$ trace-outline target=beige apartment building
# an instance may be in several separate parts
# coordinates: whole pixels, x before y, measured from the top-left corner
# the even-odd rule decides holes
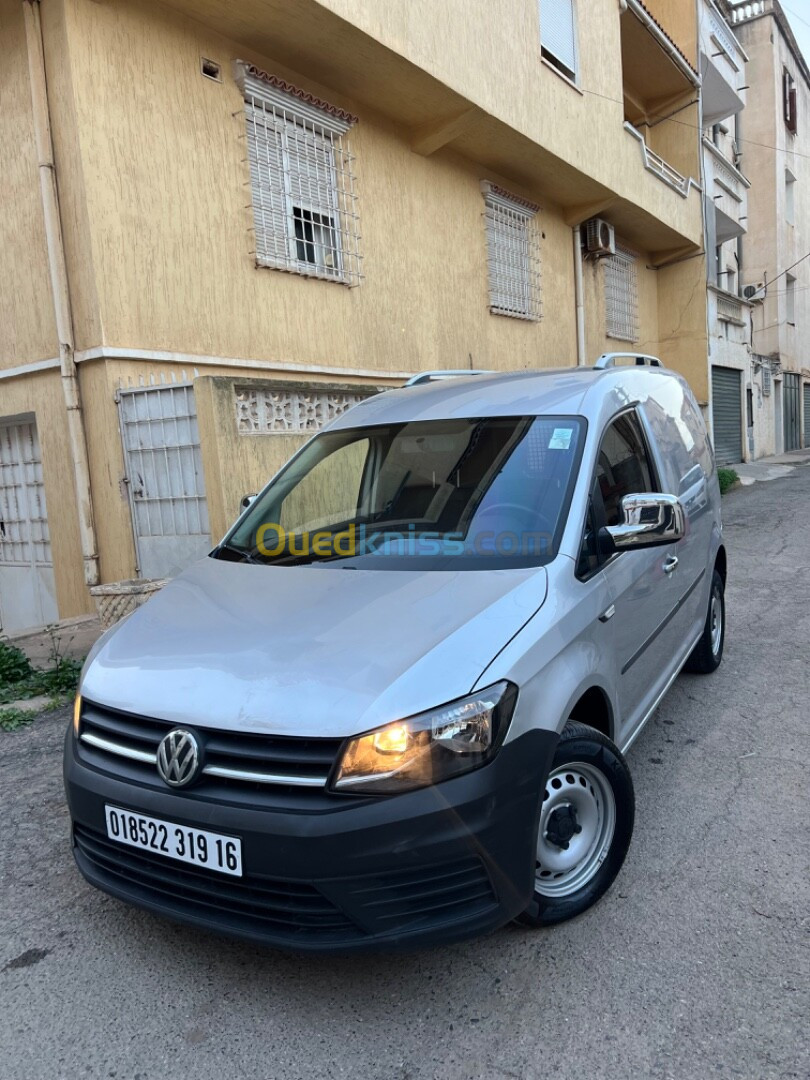
[[[759,444],[763,453],[778,453],[810,445],[810,172],[810,72],[778,0],[750,0],[730,5],[730,23],[748,57],[747,80],[752,88],[747,100],[740,143],[741,167],[749,179],[747,236],[744,241],[741,275],[744,294],[751,298],[753,376],[748,387],[748,414],[763,417],[764,424]]]
[[[237,512],[241,494],[256,490],[308,435],[353,402],[431,368],[515,369],[591,363],[604,351],[654,352],[686,376],[708,410],[706,261],[704,257],[697,5],[671,0],[494,0],[476,5],[464,0],[246,0],[0,0],[0,137],[4,151],[0,201],[0,614],[5,632],[91,611],[89,584],[170,575],[214,544]],[[760,335],[763,353],[785,346]]]

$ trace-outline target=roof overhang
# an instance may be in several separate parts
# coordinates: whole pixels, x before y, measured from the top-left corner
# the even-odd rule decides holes
[[[678,108],[691,97],[696,97],[700,79],[674,45],[653,30],[656,24],[639,19],[629,7],[621,16],[621,44],[624,92],[626,115],[635,126],[652,122],[661,116]]]
[[[627,0],[627,9],[622,15],[623,60],[625,59],[624,41],[625,33],[632,34],[634,41],[641,49],[642,53],[630,53],[630,59],[641,62],[645,56],[650,57],[654,55],[650,50],[650,42],[654,47],[659,60],[662,52],[666,55],[671,64],[691,86],[699,87],[701,82],[700,77],[682,51],[669,36],[642,3],[638,0]],[[643,32],[643,36],[637,33],[635,23]],[[649,40],[643,44],[645,37]]]

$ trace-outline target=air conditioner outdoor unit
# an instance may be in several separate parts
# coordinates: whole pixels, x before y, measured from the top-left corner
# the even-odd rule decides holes
[[[765,298],[767,291],[767,286],[766,282],[759,282],[745,286],[743,292],[744,298],[750,301],[761,300]]]
[[[616,254],[615,229],[610,223],[600,218],[592,218],[586,222],[586,250],[588,254],[597,257],[611,256]]]

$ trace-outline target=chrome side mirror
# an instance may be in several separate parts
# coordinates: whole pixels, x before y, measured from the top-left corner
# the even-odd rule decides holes
[[[240,502],[240,510],[243,511],[249,507],[257,498],[257,493],[252,493],[244,495]]]
[[[683,538],[686,530],[684,509],[678,498],[669,494],[648,493],[627,495],[622,498],[621,507],[623,523],[615,526],[609,526],[605,529],[616,551],[670,544]]]

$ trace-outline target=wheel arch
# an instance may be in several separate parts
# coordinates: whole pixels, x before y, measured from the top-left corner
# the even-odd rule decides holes
[[[615,742],[615,723],[613,707],[607,694],[601,686],[593,685],[583,691],[571,709],[568,719],[573,720],[593,728]]]
[[[618,703],[612,686],[603,669],[604,657],[593,642],[578,642],[558,653],[549,663],[536,666],[536,658],[532,657],[533,672],[525,679],[523,664],[505,665],[503,672],[498,671],[496,676],[513,680],[519,687],[517,708],[506,737],[508,742],[533,728],[552,730],[560,734],[573,714],[581,722],[593,726],[615,741],[619,720]],[[487,672],[488,681],[493,681],[494,671]]]
[[[722,579],[725,588],[727,577],[727,555],[725,547],[722,543],[718,549],[714,564],[715,568],[720,575]]]

